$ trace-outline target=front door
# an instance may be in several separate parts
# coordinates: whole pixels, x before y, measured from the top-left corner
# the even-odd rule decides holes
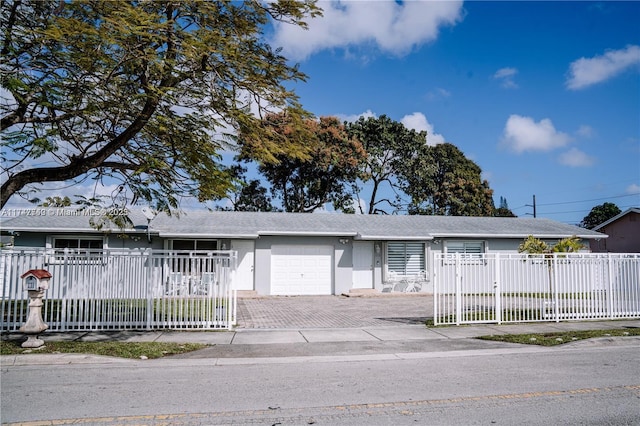
[[[373,273],[374,251],[374,243],[369,241],[354,241],[353,246],[353,289],[373,289]]]
[[[237,251],[237,266],[235,288],[237,290],[254,290],[254,240],[231,240],[231,249]]]

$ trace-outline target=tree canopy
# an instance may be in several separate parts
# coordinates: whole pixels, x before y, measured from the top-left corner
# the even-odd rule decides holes
[[[302,144],[305,149],[297,156],[276,154],[273,161],[259,161],[254,146],[256,140],[241,133],[239,140],[242,148],[239,158],[243,160],[253,160],[259,162],[259,170],[271,184],[271,192],[280,199],[283,209],[288,212],[312,212],[328,203],[332,204],[334,209],[349,213],[353,211],[353,201],[347,189],[355,182],[359,174],[358,167],[367,155],[359,141],[348,135],[343,124],[335,117],[324,117],[293,122],[286,111],[279,114],[270,114],[262,123],[274,138],[274,142],[284,140],[296,145]]]
[[[501,196],[500,198],[499,205],[494,211],[494,212],[493,216],[498,217],[517,217],[511,210],[508,205],[506,198]]]
[[[260,180],[256,179],[249,179],[246,174],[248,169],[238,163],[230,168],[230,170],[235,178],[233,187],[227,196],[231,205],[218,207],[218,210],[229,211],[251,211],[255,212],[260,211],[268,212],[277,210],[273,205],[268,189],[263,186]]]
[[[596,206],[592,208],[589,214],[585,216],[580,224],[580,226],[588,229],[592,229],[601,224],[621,213],[621,211],[615,203],[606,202],[601,205]]]
[[[314,0],[262,2],[258,0],[232,1],[100,1],[82,2],[9,0],[2,2],[1,84],[9,99],[0,106],[2,141],[2,179],[0,208],[15,194],[26,196],[34,184],[53,181],[84,180],[117,182],[121,190],[117,192],[128,202],[143,200],[161,211],[176,208],[182,195],[204,200],[223,198],[233,182],[233,175],[220,163],[220,152],[228,141],[228,134],[239,132],[253,136],[257,142],[270,141],[256,116],[268,109],[288,109],[290,115],[306,115],[287,83],[306,79],[304,75],[264,41],[263,32],[270,18],[305,27],[305,20],[320,13]],[[255,152],[262,158],[271,158],[274,152],[284,154],[296,148],[265,143]]]
[[[486,180],[482,180],[480,167],[466,157],[454,144],[445,143],[422,149],[414,160],[408,162],[413,172],[406,175],[406,184],[405,191],[411,198],[409,212],[415,214],[454,215],[455,216],[492,216],[495,210],[492,196],[493,192]]]
[[[418,132],[408,129],[401,123],[394,121],[384,114],[379,117],[360,117],[356,122],[345,123],[348,134],[359,140],[367,154],[366,160],[360,166],[361,171],[360,180],[353,186],[353,194],[355,199],[359,199],[363,196],[363,184],[370,183],[372,190],[367,201],[368,211],[360,211],[367,214],[386,213],[395,213],[405,209],[401,202],[405,179],[415,172],[412,162],[426,146],[426,132]],[[388,194],[382,196],[382,191],[385,187],[391,190],[393,197],[389,198]]]

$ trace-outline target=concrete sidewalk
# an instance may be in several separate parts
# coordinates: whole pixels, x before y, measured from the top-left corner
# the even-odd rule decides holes
[[[152,331],[43,333],[40,338],[46,341],[89,341],[204,343],[211,346],[201,350],[171,357],[171,359],[235,359],[239,362],[251,362],[250,360],[299,357],[338,357],[342,359],[357,359],[361,357],[396,354],[418,354],[513,348],[521,345],[473,339],[478,336],[489,335],[520,334],[583,330],[600,330],[634,328],[640,327],[640,320],[617,320],[613,321],[594,321],[497,325],[452,326],[431,328],[423,326],[407,325],[401,327],[370,327],[362,328],[278,330],[240,329],[233,331]],[[111,362],[108,357],[60,354],[2,356],[2,365],[47,364],[83,362]],[[24,336],[20,334],[4,334],[2,340],[23,340]]]

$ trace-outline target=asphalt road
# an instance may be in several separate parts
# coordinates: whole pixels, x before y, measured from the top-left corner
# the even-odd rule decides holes
[[[398,359],[337,361],[329,357],[311,357],[308,361],[280,359],[259,360],[241,365],[214,365],[210,359],[137,361],[101,364],[2,366],[1,423],[34,422],[29,424],[69,424],[241,424],[391,425],[530,424],[586,424],[601,425],[640,424],[640,340],[628,339],[606,345],[596,342],[579,342],[569,347],[548,348],[469,351],[457,353],[408,354]]]

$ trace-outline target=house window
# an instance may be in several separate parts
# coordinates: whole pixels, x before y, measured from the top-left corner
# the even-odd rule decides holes
[[[400,275],[417,275],[425,270],[425,252],[423,243],[415,242],[387,242],[387,267],[390,272]]]
[[[484,241],[447,241],[446,244],[445,250],[447,254],[452,255],[459,253],[461,258],[468,259],[480,259],[484,251]]]
[[[217,240],[172,240],[172,250],[187,250],[191,251],[196,250],[204,250],[213,251],[217,250]]]
[[[176,239],[171,241],[171,249],[178,252],[173,254],[170,266],[171,271],[175,273],[178,272],[193,275],[197,275],[204,271],[209,271],[212,267],[212,259],[207,253],[202,251],[213,251],[217,250],[218,244],[218,240],[182,240]],[[196,250],[201,251],[196,253],[192,252]]]
[[[70,249],[103,249],[103,239],[71,238],[55,238],[53,242],[53,248],[57,250]]]
[[[51,246],[54,248],[54,255],[53,260],[58,261],[65,259],[83,261],[83,260],[90,261],[102,260],[102,251],[104,248],[104,238],[76,237],[53,237]],[[77,253],[73,256],[70,256],[69,253]]]

